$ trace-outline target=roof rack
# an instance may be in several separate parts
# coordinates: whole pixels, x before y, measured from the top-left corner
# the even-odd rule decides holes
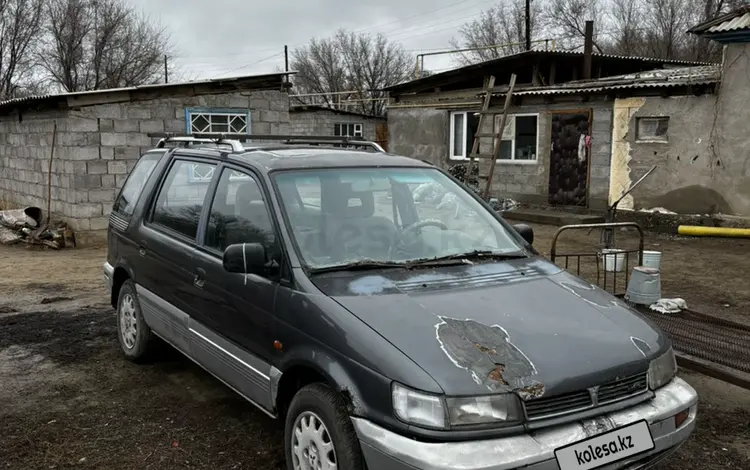
[[[233,152],[243,152],[247,150],[242,144],[242,142],[261,140],[281,141],[285,144],[310,145],[325,145],[369,148],[377,152],[386,153],[380,144],[355,137],[317,136],[275,135],[232,133],[195,133],[191,134],[167,133],[147,133],[148,137],[161,139],[157,145],[161,149],[167,142],[184,143],[185,148],[193,144],[203,144],[226,145],[230,146]]]

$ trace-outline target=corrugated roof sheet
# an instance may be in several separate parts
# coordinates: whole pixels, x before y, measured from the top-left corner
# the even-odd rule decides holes
[[[155,91],[161,89],[168,89],[174,87],[179,87],[212,84],[224,84],[248,80],[260,80],[281,77],[287,75],[292,75],[296,72],[285,72],[283,73],[277,73],[257,75],[252,75],[224,78],[201,80],[163,84],[153,84],[129,87],[75,92],[68,92],[56,94],[35,95],[26,97],[16,98],[0,101],[0,108],[12,105],[27,103],[38,102],[51,99],[88,96],[110,93],[140,91]]]
[[[560,86],[542,87],[531,87],[514,90],[514,95],[540,95],[563,94],[588,93],[602,92],[610,90],[667,87],[690,85],[706,85],[720,82],[721,70],[719,65],[707,66],[687,67],[668,69],[663,69],[592,80],[570,82]],[[504,95],[505,91],[492,93],[494,95]]]
[[[713,33],[733,31],[741,30],[750,28],[750,13],[746,13],[730,20],[711,27],[707,29],[707,33]]]
[[[703,34],[715,34],[732,32],[750,29],[750,6],[744,6],[735,10],[695,26],[687,32],[700,35]]]

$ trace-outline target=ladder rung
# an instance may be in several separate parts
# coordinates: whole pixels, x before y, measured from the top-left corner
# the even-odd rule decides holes
[[[476,137],[499,137],[499,135],[498,134],[490,133],[477,133],[473,135]]]

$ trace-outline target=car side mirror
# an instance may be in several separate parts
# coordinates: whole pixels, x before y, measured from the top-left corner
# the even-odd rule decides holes
[[[259,243],[239,243],[230,245],[226,248],[223,254],[223,265],[225,270],[232,273],[251,274],[259,274],[263,272],[266,267],[266,252],[264,246]]]
[[[513,227],[521,236],[525,240],[532,246],[534,239],[534,235],[533,228],[526,224],[514,224]]]

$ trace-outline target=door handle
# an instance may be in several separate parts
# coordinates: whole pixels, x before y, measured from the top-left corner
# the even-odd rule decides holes
[[[206,273],[204,269],[200,268],[197,268],[194,275],[194,285],[199,288],[202,288],[205,282],[206,277]]]
[[[145,257],[147,253],[147,249],[145,244],[140,244],[138,247],[138,251],[140,256],[143,257]]]

